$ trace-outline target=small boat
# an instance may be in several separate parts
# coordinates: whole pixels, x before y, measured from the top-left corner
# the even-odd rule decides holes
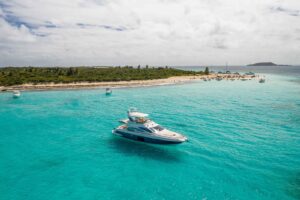
[[[118,121],[124,124],[112,130],[112,134],[119,136],[129,139],[144,142],[159,144],[176,144],[181,143],[187,141],[187,137],[175,132],[169,130],[156,123],[148,118],[148,114],[139,112],[134,108],[132,108],[127,111],[128,119]]]
[[[265,79],[264,78],[260,78],[259,81],[259,83],[265,83]]]
[[[207,81],[206,77],[205,79],[204,77],[203,81]]]
[[[112,90],[110,88],[106,88],[106,95],[108,95],[112,94]]]
[[[223,79],[220,77],[216,77],[217,82],[218,81],[221,81]]]
[[[245,75],[254,76],[255,76],[255,73],[251,72],[246,72]]]
[[[18,90],[14,90],[13,93],[13,98],[19,98],[21,95],[20,91]]]

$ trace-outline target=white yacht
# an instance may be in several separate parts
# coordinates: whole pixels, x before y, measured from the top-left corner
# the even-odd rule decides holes
[[[216,78],[217,81],[221,81],[222,79],[222,77],[218,76]]]
[[[263,77],[259,79],[259,83],[265,83],[265,78]]]
[[[20,91],[18,90],[14,90],[13,93],[13,97],[16,98],[20,97],[21,95]]]
[[[135,109],[129,109],[128,114],[128,119],[119,121],[124,124],[116,128],[112,132],[113,134],[130,139],[145,142],[160,144],[172,144],[181,143],[187,141],[187,137],[184,136],[178,133],[173,132],[161,126],[148,118],[148,114],[143,113],[139,112]]]
[[[106,88],[106,95],[108,95],[112,94],[112,90],[110,88]]]

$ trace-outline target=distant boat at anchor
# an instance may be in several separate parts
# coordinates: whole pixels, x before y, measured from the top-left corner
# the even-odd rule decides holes
[[[14,90],[13,93],[13,98],[19,98],[21,96],[21,92],[18,90]]]
[[[264,78],[260,78],[259,81],[259,83],[265,83],[265,79]]]
[[[111,88],[106,88],[106,95],[111,95],[112,93],[112,92]]]

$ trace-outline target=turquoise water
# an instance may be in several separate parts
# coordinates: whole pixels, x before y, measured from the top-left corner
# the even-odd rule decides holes
[[[104,89],[33,92],[23,92],[21,99],[13,99],[9,93],[0,93],[0,200],[20,199],[25,200],[86,199],[248,199],[300,199],[300,83],[294,78],[289,76],[269,75],[265,84],[260,84],[256,81],[216,81],[206,82],[198,81],[188,84],[141,88],[115,89],[112,96],[104,96]],[[183,144],[165,146],[140,143],[113,136],[110,131],[118,125],[118,119],[126,117],[126,110],[132,106],[137,107],[142,111],[150,114],[153,120],[172,130],[182,133],[189,138],[189,142]]]

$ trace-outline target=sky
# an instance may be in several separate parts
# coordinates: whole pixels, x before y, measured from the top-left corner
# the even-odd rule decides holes
[[[0,0],[0,66],[122,66],[126,65],[175,66],[225,65],[226,61],[230,65],[244,65],[257,62],[270,61],[280,64],[300,64],[300,0]]]

